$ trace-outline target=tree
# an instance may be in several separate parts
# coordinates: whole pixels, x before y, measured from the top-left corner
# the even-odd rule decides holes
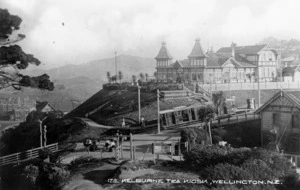
[[[31,64],[38,66],[41,62],[36,58],[33,55],[25,53],[20,46],[11,44],[24,39],[26,35],[20,34],[14,36],[12,35],[14,31],[18,30],[22,20],[21,18],[15,15],[10,15],[7,9],[0,9],[0,72],[0,89],[9,87],[13,87],[14,89],[19,90],[23,87],[29,87],[36,88],[44,90],[54,90],[54,83],[50,81],[50,77],[46,74],[40,75],[42,76],[32,77],[27,75],[19,74],[20,70],[24,70]]]
[[[111,81],[111,76],[110,72],[107,72],[107,77],[109,84]]]
[[[154,72],[153,74],[156,79],[156,81],[158,81],[158,77],[157,72]]]
[[[221,111],[225,104],[225,99],[224,95],[222,91],[219,92],[215,93],[214,93],[212,97],[212,100],[216,109],[218,115],[222,114],[221,113]]]
[[[142,73],[139,74],[141,80],[144,81],[145,77],[146,76]]]
[[[145,77],[147,82],[148,82],[149,75],[147,74],[149,73],[145,73]]]
[[[141,86],[143,86],[143,84],[145,77],[143,73],[141,73],[139,74],[140,78]]]
[[[119,71],[119,73],[118,78],[120,82],[121,82],[123,78],[123,74],[122,71]]]
[[[134,75],[132,75],[132,82],[135,83],[136,83],[137,77]]]

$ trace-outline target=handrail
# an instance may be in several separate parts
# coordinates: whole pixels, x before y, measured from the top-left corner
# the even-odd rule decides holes
[[[38,151],[42,149],[47,148],[51,150],[51,152],[57,152],[58,150],[58,143],[53,143],[55,144],[51,144],[44,147],[41,147],[28,150],[21,152],[16,153],[8,155],[7,155],[0,157],[0,166],[8,165],[11,164],[18,163],[18,164],[23,161],[28,160],[35,158],[36,158],[39,156],[39,152]]]

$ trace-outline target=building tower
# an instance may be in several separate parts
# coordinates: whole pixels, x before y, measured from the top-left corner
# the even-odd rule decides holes
[[[207,59],[207,57],[204,52],[202,48],[200,43],[200,39],[198,37],[195,41],[195,44],[192,50],[192,51],[188,57],[189,59],[190,66],[206,67],[207,63],[206,57]]]
[[[158,54],[155,58],[157,62],[157,67],[168,67],[170,64],[173,58],[169,52],[166,46],[166,42],[164,41],[163,40],[161,48]]]
[[[167,69],[171,63],[173,58],[169,52],[166,46],[166,42],[164,41],[163,40],[162,45],[158,54],[155,58],[157,63],[157,79],[164,80],[166,80],[168,76],[168,69]]]

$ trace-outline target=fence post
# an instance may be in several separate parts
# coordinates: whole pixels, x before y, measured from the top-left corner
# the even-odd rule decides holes
[[[245,118],[247,121],[247,112],[245,110]]]
[[[133,150],[132,145],[132,133],[130,133],[130,160],[134,159],[133,158],[133,153],[132,150],[133,152],[132,148]]]
[[[228,115],[228,125],[230,122],[230,117]]]
[[[17,163],[19,166],[19,154],[17,154]]]
[[[181,145],[180,147],[181,143],[179,138],[178,141],[178,155],[181,162]]]
[[[123,156],[123,136],[121,139],[121,159],[125,158]]]
[[[136,146],[133,146],[133,160],[136,160]]]
[[[32,154],[33,154],[31,149],[30,152],[30,156],[32,160]]]
[[[154,143],[152,143],[152,147],[153,159],[154,164],[156,164],[155,158],[155,154]]]

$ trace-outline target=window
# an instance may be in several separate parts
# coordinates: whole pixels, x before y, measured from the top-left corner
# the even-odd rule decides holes
[[[280,114],[281,113],[273,113],[272,116],[272,122],[273,126],[276,125],[274,126],[279,126],[280,124],[280,119],[281,121]]]
[[[292,115],[292,128],[299,128],[300,126],[299,127],[300,122],[299,121],[300,117],[297,115]]]

